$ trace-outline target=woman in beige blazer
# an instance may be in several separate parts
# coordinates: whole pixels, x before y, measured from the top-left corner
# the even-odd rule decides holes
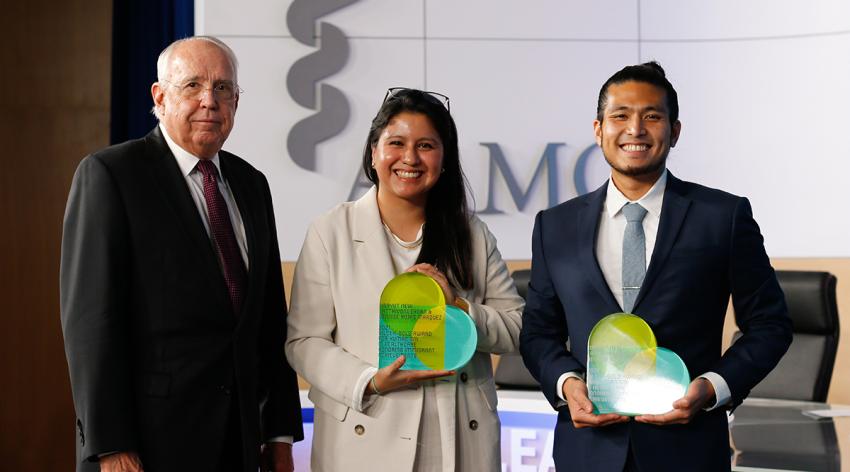
[[[448,108],[447,96],[410,89],[390,89],[373,123],[364,152],[363,171],[375,185],[359,200],[342,204],[315,220],[309,229],[295,270],[286,349],[287,358],[297,372],[311,384],[309,396],[315,406],[311,467],[315,471],[495,471],[500,470],[500,427],[490,354],[517,350],[523,305],[489,230],[467,207],[465,183],[459,160],[456,128]],[[378,371],[379,298],[386,283],[396,275],[410,269],[432,276],[442,288],[447,301],[466,311],[477,327],[478,349],[469,363],[455,372],[400,371],[404,357]]]

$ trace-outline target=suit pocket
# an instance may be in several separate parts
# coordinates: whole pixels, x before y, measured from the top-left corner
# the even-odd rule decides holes
[[[148,396],[164,398],[169,396],[170,392],[171,379],[171,375],[167,373],[152,373],[148,372],[141,375],[141,390]]]
[[[488,377],[479,381],[478,387],[485,404],[490,411],[495,411],[497,407],[498,398],[493,378],[492,377]]]
[[[308,397],[313,403],[316,408],[321,410],[341,422],[346,420],[349,408],[348,406],[341,403],[322,393],[315,388],[311,388],[308,393]]]

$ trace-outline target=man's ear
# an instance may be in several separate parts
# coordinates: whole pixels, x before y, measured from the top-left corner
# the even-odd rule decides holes
[[[594,130],[595,139],[598,146],[602,147],[602,122],[598,120],[594,120],[593,124]]]
[[[154,106],[157,110],[159,115],[160,107],[164,106],[165,89],[158,82],[154,82],[151,87],[151,93],[154,104]]]
[[[671,127],[671,147],[675,147],[680,135],[681,129],[681,123],[678,119]]]

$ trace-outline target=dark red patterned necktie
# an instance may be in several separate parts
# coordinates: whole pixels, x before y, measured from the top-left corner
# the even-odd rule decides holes
[[[217,171],[215,165],[209,160],[199,160],[197,167],[203,176],[203,184],[204,196],[207,206],[210,230],[212,236],[219,255],[224,277],[235,313],[239,315],[243,297],[246,278],[246,271],[240,250],[238,246],[226,203],[217,185]]]

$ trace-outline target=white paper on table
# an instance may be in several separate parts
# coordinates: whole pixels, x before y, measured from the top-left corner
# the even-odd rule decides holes
[[[850,409],[823,409],[819,410],[811,410],[801,412],[805,415],[815,418],[823,418],[846,417],[850,417]]]

